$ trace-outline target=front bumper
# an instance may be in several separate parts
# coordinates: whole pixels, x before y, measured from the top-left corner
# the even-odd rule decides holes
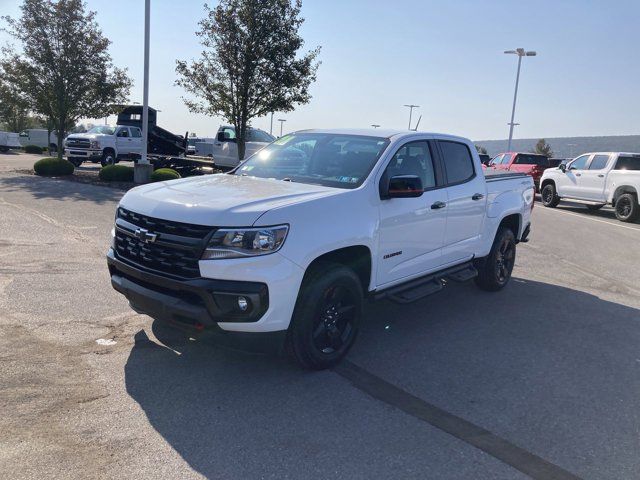
[[[92,150],[72,148],[65,148],[64,151],[65,156],[69,158],[97,159],[102,157],[102,150]]]
[[[167,321],[198,330],[246,338],[257,336],[261,338],[284,336],[289,325],[304,272],[301,268],[278,253],[255,258],[200,261],[200,271],[204,278],[177,280],[145,270],[122,260],[110,248],[107,257],[112,286],[128,299],[133,309],[157,319]],[[239,296],[246,297],[251,308],[244,313],[239,310],[237,300]]]

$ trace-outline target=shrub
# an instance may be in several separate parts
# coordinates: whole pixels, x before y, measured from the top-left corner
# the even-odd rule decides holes
[[[127,182],[132,182],[134,178],[134,171],[133,167],[126,166],[122,165],[107,165],[99,170],[99,176],[100,180],[106,181]]]
[[[170,168],[161,168],[154,171],[151,176],[151,181],[153,182],[171,180],[177,179],[181,178],[180,174],[176,171]]]
[[[47,157],[36,161],[33,168],[36,174],[43,176],[53,176],[72,175],[75,166],[65,159],[59,159],[55,157]]]
[[[42,154],[43,152],[43,148],[36,145],[26,145],[24,148],[25,153],[36,154]]]

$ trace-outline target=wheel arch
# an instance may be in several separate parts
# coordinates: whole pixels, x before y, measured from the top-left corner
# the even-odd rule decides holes
[[[496,231],[496,235],[501,227],[506,227],[512,230],[517,241],[518,239],[519,241],[522,222],[522,215],[518,213],[513,213],[505,216],[501,220]]]
[[[369,291],[372,271],[372,257],[371,250],[366,245],[355,245],[341,248],[324,253],[316,257],[307,267],[305,271],[305,277],[317,266],[322,263],[335,263],[343,265],[353,270],[360,280],[364,292]]]
[[[613,194],[611,202],[613,206],[615,206],[617,199],[623,194],[628,193],[632,194],[636,196],[636,199],[638,199],[638,193],[635,187],[631,185],[622,185],[617,187]]]
[[[544,179],[540,184],[540,193],[544,187],[549,184],[552,184],[556,190],[556,194],[557,192],[557,188],[554,180],[550,178],[546,178],[548,179]]]

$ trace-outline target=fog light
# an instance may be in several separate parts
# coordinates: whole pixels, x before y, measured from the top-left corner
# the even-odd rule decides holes
[[[237,302],[238,302],[238,306],[241,311],[246,311],[248,307],[249,306],[248,301],[245,297],[241,296],[239,296]]]

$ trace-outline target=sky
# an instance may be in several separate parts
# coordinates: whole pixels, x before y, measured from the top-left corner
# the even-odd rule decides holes
[[[305,41],[304,51],[321,45],[320,64],[310,103],[287,113],[275,113],[274,134],[280,134],[278,118],[286,119],[283,132],[309,128],[360,128],[378,124],[385,128],[407,129],[409,112],[403,104],[417,104],[413,124],[422,115],[419,130],[456,134],[477,140],[507,138],[518,58],[502,51],[521,47],[538,52],[538,56],[523,58],[515,121],[515,138],[640,134],[640,63],[639,36],[640,0],[503,1],[499,0],[303,0],[302,13],[306,20],[300,32]],[[202,49],[195,34],[204,12],[204,0],[151,0],[150,106],[160,109],[157,124],[175,133],[194,132],[201,136],[213,136],[224,119],[189,113],[181,98],[185,93],[175,85],[175,61],[197,58]],[[88,8],[97,12],[97,19],[105,35],[112,41],[110,52],[116,65],[127,69],[134,82],[129,100],[142,102],[144,9],[144,0],[87,0]],[[0,15],[18,16],[20,0],[0,0]],[[253,120],[253,126],[270,131],[269,117]],[[0,31],[0,43],[5,44],[10,38]]]

